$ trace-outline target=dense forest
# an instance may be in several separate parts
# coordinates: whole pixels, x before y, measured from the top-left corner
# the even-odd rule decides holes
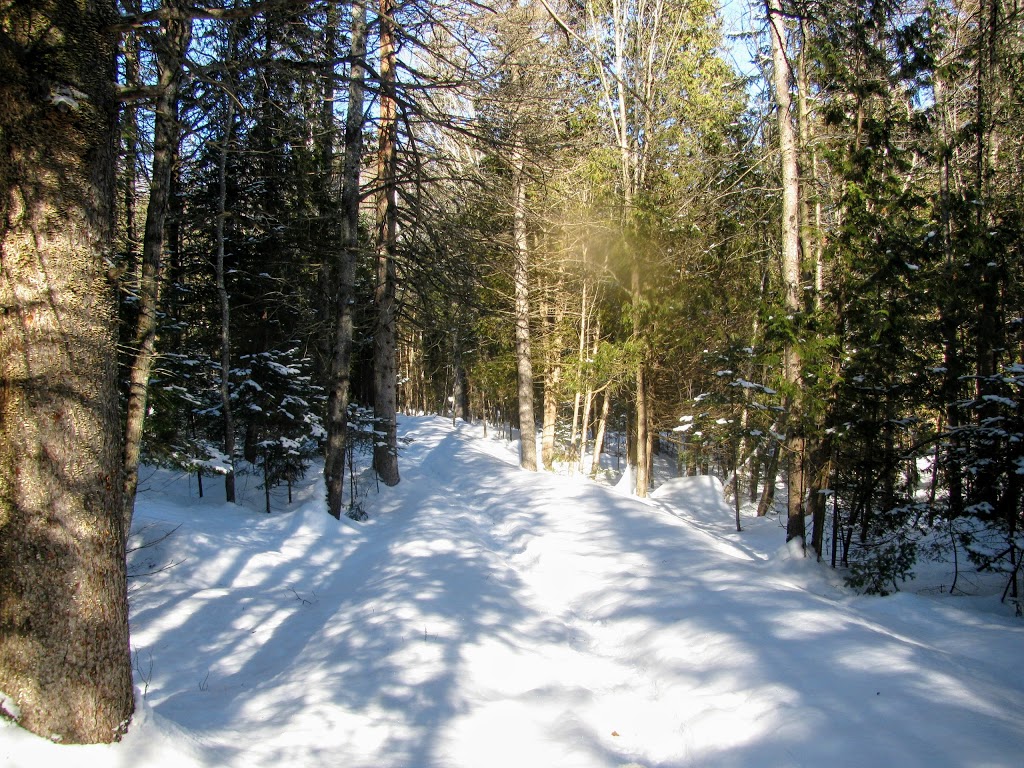
[[[648,494],[655,457],[673,460],[679,474],[717,473],[735,503],[784,510],[787,536],[846,572],[854,587],[884,594],[938,541],[1005,576],[1006,597],[1018,598],[1024,507],[1024,293],[1024,10],[1018,1],[770,0],[741,9],[745,32],[724,32],[722,10],[710,0],[547,0],[499,3],[446,0],[183,2],[11,0],[0,13],[0,629],[0,690],[19,699],[25,728],[71,741],[109,741],[132,712],[123,562],[141,462],[195,472],[204,490],[234,499],[235,472],[256,472],[268,494],[323,460],[327,509],[334,517],[371,515],[351,487],[362,462],[387,486],[400,483],[399,413],[440,413],[520,434],[522,468],[595,475],[614,441],[636,496]]]

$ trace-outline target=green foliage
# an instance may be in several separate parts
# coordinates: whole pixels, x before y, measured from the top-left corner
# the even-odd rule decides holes
[[[166,353],[162,356],[150,381],[149,407],[143,441],[143,458],[149,464],[192,472],[200,471],[225,472],[231,465],[231,460],[222,453],[219,395],[219,365],[204,356]]]
[[[516,397],[516,361],[514,355],[510,353],[506,353],[489,359],[478,358],[468,369],[469,376],[474,385],[485,394],[489,402],[493,404],[500,404],[510,408]]]
[[[869,594],[886,595],[893,591],[898,591],[899,582],[913,577],[913,567],[917,558],[918,546],[916,540],[905,533],[902,528],[898,528],[887,540],[859,547],[858,554],[851,559],[849,572],[846,581],[849,586]]]
[[[960,409],[968,416],[962,425],[947,430],[953,463],[965,474],[965,516],[973,519],[979,524],[964,542],[971,557],[981,568],[1010,573],[1016,566],[1014,552],[1024,545],[1024,388],[1024,365],[1012,364],[994,376],[978,378],[978,395],[959,404]]]
[[[245,435],[246,458],[262,470],[266,490],[282,483],[290,484],[302,477],[312,457],[319,453],[326,434],[322,420],[326,399],[322,389],[311,382],[311,359],[302,355],[297,347],[240,356],[240,367],[232,371],[233,384],[232,401],[238,424]]]
[[[362,406],[357,403],[350,403],[347,412],[346,452],[349,478],[349,502],[345,513],[348,518],[360,522],[368,520],[370,515],[365,508],[362,500],[369,491],[369,487],[359,488],[360,463],[365,461],[364,467],[372,466],[374,447],[381,435],[372,409]],[[371,473],[373,477],[377,477],[375,473]]]
[[[694,450],[705,456],[718,454],[721,465],[735,472],[735,466],[774,438],[780,418],[784,413],[780,391],[754,379],[755,372],[764,370],[764,354],[740,342],[733,342],[716,351],[704,351],[702,368],[710,374],[704,382],[702,391],[687,404],[682,404],[677,424],[672,430],[686,450]]]
[[[606,385],[619,386],[633,375],[640,361],[646,354],[644,342],[636,339],[629,339],[621,342],[600,341],[593,355],[586,360],[583,369],[584,380],[592,388],[598,388]]]

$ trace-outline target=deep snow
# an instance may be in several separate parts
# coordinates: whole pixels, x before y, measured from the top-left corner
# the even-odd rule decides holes
[[[261,514],[262,492],[251,488],[251,505],[220,504],[220,485],[208,482],[206,499],[197,499],[186,478],[150,473],[137,506],[135,544],[159,542],[132,553],[131,612],[139,711],[125,741],[113,746],[57,746],[0,722],[0,765],[148,768],[297,766],[518,768],[632,766],[1016,766],[1024,764],[1024,624],[992,599],[902,593],[886,598],[859,597],[839,586],[835,574],[788,551],[777,520],[746,518],[740,534],[715,479],[668,480],[645,502],[590,482],[518,470],[512,446],[441,418],[402,419],[409,444],[402,453],[403,482],[369,497],[370,522],[336,522],[324,513],[321,477],[311,474],[290,508],[279,500],[273,515]]]

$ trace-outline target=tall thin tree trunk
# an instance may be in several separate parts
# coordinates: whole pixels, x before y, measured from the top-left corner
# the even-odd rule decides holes
[[[593,450],[593,455],[590,473],[591,478],[595,477],[600,469],[600,458],[603,451],[606,432],[607,423],[610,412],[611,396],[610,398],[611,385],[606,385],[602,399],[602,407],[595,436]]]
[[[364,89],[366,46],[366,0],[351,0],[350,55],[351,59],[344,144],[344,155],[341,184],[339,250],[334,312],[335,318],[334,340],[330,368],[330,389],[328,397],[327,439],[324,471],[329,513],[340,520],[344,488],[345,457],[353,326],[353,311],[355,271],[359,251],[358,226],[360,199],[360,172],[364,118]]]
[[[113,85],[116,39],[109,26],[117,12],[109,0],[86,3],[6,4],[0,13],[3,37],[0,75],[5,98],[0,113],[0,341],[0,687],[20,710],[19,725],[42,738],[69,743],[114,742],[125,732],[133,707],[126,584],[122,427],[118,408],[116,299],[104,260],[112,248],[117,103]],[[43,77],[38,62],[47,62]]]
[[[948,287],[939,309],[939,325],[943,343],[943,367],[941,395],[949,440],[940,460],[944,471],[950,515],[958,518],[964,510],[964,496],[958,430],[961,414],[958,406],[963,368],[960,353],[959,333],[961,312],[959,308],[961,292],[958,285],[959,271],[954,261],[952,238],[951,156],[955,126],[950,126],[950,108],[944,76],[936,75],[934,89],[941,136],[939,178],[939,190],[944,276]]]
[[[469,406],[469,392],[464,370],[460,366],[454,370],[453,389],[453,426],[456,420],[460,419],[466,423],[471,423],[471,412]]]
[[[122,202],[124,233],[120,247],[129,259],[125,271],[134,272],[139,249],[141,244],[138,231],[139,182],[141,161],[141,132],[139,122],[139,104],[125,104],[121,114],[121,132],[123,147],[124,167],[121,171],[121,188],[119,195]],[[141,64],[140,43],[136,35],[123,35],[121,57],[124,69],[124,84],[128,87],[141,87]]]
[[[973,197],[977,204],[973,205],[975,231],[979,233],[993,230],[996,226],[992,213],[993,187],[993,167],[997,161],[996,112],[998,74],[997,37],[1001,34],[999,21],[1001,0],[982,0],[979,4],[979,56],[976,64],[975,97],[976,158]],[[973,334],[976,397],[983,403],[976,409],[976,418],[981,423],[989,423],[998,417],[999,409],[996,399],[1002,392],[995,383],[1001,356],[1004,352],[1003,282],[1000,264],[1004,258],[993,252],[984,262],[988,265],[978,276],[975,290],[978,297],[977,324]],[[996,477],[998,473],[994,465],[981,466],[974,484],[971,503],[988,503],[1004,517]],[[1015,515],[1017,510],[1010,510],[1009,515]]]
[[[824,554],[824,535],[827,500],[826,491],[831,473],[832,466],[830,442],[827,437],[815,442],[810,459],[809,495],[808,502],[812,515],[812,525],[811,546],[820,561]]]
[[[454,332],[453,337],[452,367],[453,371],[452,402],[452,417],[454,426],[456,419],[460,418],[471,424],[471,417],[469,405],[469,395],[465,370],[462,360],[462,350],[458,334]]]
[[[380,480],[389,486],[397,485],[400,480],[397,449],[396,290],[397,281],[395,259],[397,232],[396,165],[397,118],[395,92],[395,49],[394,0],[379,0],[380,43],[380,83],[381,87],[379,128],[377,217],[378,223],[377,250],[377,282],[374,299],[376,314],[374,338],[374,409],[376,421],[375,429],[383,433],[383,437],[374,441],[374,467]]]
[[[764,516],[773,509],[776,490],[776,483],[778,472],[778,465],[781,448],[779,442],[773,438],[765,469],[763,489],[757,510],[757,516]]]
[[[561,347],[562,343],[561,328],[565,308],[561,307],[563,278],[560,273],[553,292],[556,303],[555,307],[548,307],[542,311],[549,325],[545,347],[545,361],[543,403],[542,462],[545,469],[551,472],[554,468],[556,428],[557,424],[559,393],[562,372],[561,359]]]
[[[738,437],[735,441],[733,452],[733,492],[735,523],[737,532],[742,531],[741,522],[740,474],[740,466],[742,459],[742,439]]]
[[[647,373],[647,362],[643,354],[637,364],[635,376],[635,494],[642,498],[647,496],[650,483],[651,449],[650,422],[648,404]],[[633,335],[635,339],[640,340],[640,331],[639,327],[642,302],[642,293],[639,264],[634,256],[632,271],[632,294],[634,317],[634,326]]]
[[[824,252],[822,241],[820,200],[815,200],[813,208],[806,189],[817,189],[817,155],[812,142],[812,122],[808,96],[810,89],[807,71],[806,41],[809,35],[809,21],[805,17],[799,21],[801,42],[797,85],[799,141],[803,164],[809,174],[809,182],[800,197],[801,222],[800,227],[800,251],[813,272],[813,289],[811,293],[814,311],[820,314],[823,310],[824,274]],[[824,494],[831,471],[831,443],[825,431],[825,415],[823,409],[818,409],[818,416],[808,420],[808,430],[804,435],[803,452],[806,462],[801,475],[807,486],[806,505],[812,516],[811,546],[820,562],[823,555],[825,514],[827,498]]]
[[[218,212],[215,235],[217,246],[216,269],[216,281],[220,307],[220,362],[221,366],[220,385],[221,404],[224,433],[223,450],[229,464],[225,477],[225,496],[227,502],[234,503],[236,499],[234,466],[235,444],[235,432],[230,390],[231,351],[230,346],[230,300],[226,285],[225,270],[225,222],[227,215],[227,179],[226,170],[229,148],[233,138],[233,130],[235,106],[233,92],[226,95],[226,114],[218,161]]]
[[[595,395],[593,387],[588,376],[588,381],[583,400],[583,410],[580,437],[579,470],[581,474],[585,472],[585,461],[587,453],[588,437]],[[593,333],[592,355],[596,356],[600,338],[600,322],[596,321]]]
[[[800,275],[799,179],[796,134],[793,126],[792,99],[790,91],[790,65],[787,55],[787,30],[780,0],[766,0],[773,65],[773,82],[777,105],[777,117],[782,177],[782,277],[784,289],[784,304],[787,312],[795,315],[801,311]],[[786,441],[789,484],[787,540],[797,538],[804,542],[805,530],[802,498],[803,482],[801,460],[803,453],[803,440],[801,427],[800,354],[794,343],[787,340],[784,351],[784,376],[790,390],[787,405]]]
[[[579,339],[577,357],[577,364],[576,387],[574,395],[573,414],[570,435],[570,445],[575,447],[577,443],[577,438],[580,437],[577,455],[577,461],[582,463],[582,457],[585,451],[587,413],[589,404],[584,404],[581,383],[587,347],[588,323],[588,310],[587,297],[588,280],[584,278],[581,291],[581,309]],[[583,423],[582,436],[580,429],[581,405],[583,405]],[[584,260],[587,252],[584,248]]]
[[[525,155],[520,148],[516,161],[513,197],[513,218],[515,251],[514,281],[515,299],[515,339],[518,379],[518,403],[520,427],[520,466],[532,472],[537,470],[536,431],[534,408],[534,389],[529,321],[530,317],[529,288],[529,250],[526,225],[526,198]]]
[[[582,474],[585,470],[585,462],[588,450],[589,440],[588,436],[590,420],[592,415],[593,393],[589,387],[582,396],[582,412],[580,418],[580,426],[578,437],[577,471]]]
[[[649,429],[648,396],[646,378],[646,364],[642,361],[638,364],[636,375],[636,473],[635,494],[642,498],[647,496],[650,483],[651,451],[651,437]]]
[[[191,20],[177,13],[163,23],[163,33],[157,37],[157,71],[159,91],[155,106],[153,156],[149,198],[144,236],[141,277],[138,288],[138,316],[133,343],[134,354],[129,375],[129,388],[126,409],[124,447],[124,528],[126,536],[130,528],[138,482],[138,472],[148,395],[148,386],[155,355],[162,276],[162,253],[164,249],[165,222],[170,205],[172,171],[178,155],[178,130],[177,107],[183,60],[191,37]]]
[[[763,448],[759,448],[752,460],[748,488],[748,499],[751,503],[758,500],[758,491],[760,487],[760,479],[762,467],[765,462],[765,453]]]

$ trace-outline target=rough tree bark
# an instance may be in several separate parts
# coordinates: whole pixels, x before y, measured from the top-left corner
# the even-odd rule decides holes
[[[67,743],[111,742],[123,733],[133,710],[126,590],[121,437],[116,380],[117,320],[115,294],[104,261],[111,247],[116,128],[114,69],[113,3],[107,0],[7,4],[0,14],[0,228],[0,687],[21,709],[20,725],[37,734]]]

